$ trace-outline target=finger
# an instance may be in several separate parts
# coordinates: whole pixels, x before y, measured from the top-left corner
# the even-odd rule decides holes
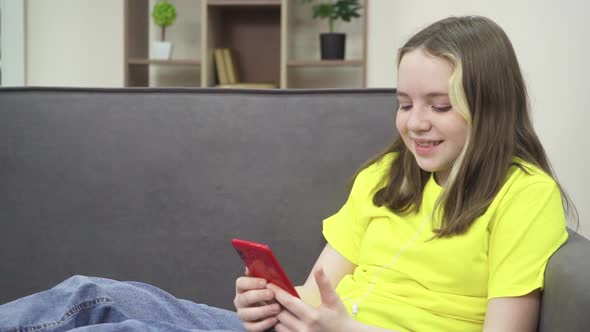
[[[287,330],[294,331],[303,331],[304,329],[304,323],[297,317],[287,310],[282,310],[276,317],[281,325],[285,326]]]
[[[267,288],[273,291],[276,299],[279,304],[280,304],[296,317],[303,320],[308,320],[309,317],[313,317],[315,310],[306,304],[300,299],[295,297],[283,290],[279,287],[273,284],[268,284]]]
[[[246,330],[252,332],[262,332],[268,330],[274,326],[278,323],[278,319],[275,317],[269,317],[269,318],[256,322],[244,322],[243,325]]]
[[[251,290],[258,289],[262,289],[266,288],[267,283],[265,279],[260,278],[246,277],[239,277],[236,281],[236,293],[242,293]]]
[[[265,319],[269,317],[273,317],[281,312],[280,304],[276,303],[268,305],[256,307],[245,308],[238,310],[238,316],[242,321],[247,322],[259,321]]]
[[[235,299],[234,304],[237,308],[243,308],[247,307],[258,306],[262,304],[267,301],[272,301],[274,297],[273,292],[267,289],[262,289],[260,290],[251,290],[237,295]]]
[[[279,322],[274,326],[274,330],[277,332],[297,332],[290,329],[286,326],[283,324]]]
[[[269,305],[275,303],[277,303],[277,301],[273,298],[274,299],[270,300],[263,301],[257,304],[260,306],[267,305]]]
[[[328,280],[328,277],[322,268],[316,270],[314,275],[316,283],[320,292],[320,296],[323,304],[332,305],[340,303],[340,298],[330,283],[330,280]]]

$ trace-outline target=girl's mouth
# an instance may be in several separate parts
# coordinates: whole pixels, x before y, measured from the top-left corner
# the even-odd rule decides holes
[[[436,141],[429,141],[423,140],[417,141],[418,140],[414,141],[415,145],[415,150],[417,154],[422,155],[427,155],[433,153],[436,149],[443,141],[444,140]]]

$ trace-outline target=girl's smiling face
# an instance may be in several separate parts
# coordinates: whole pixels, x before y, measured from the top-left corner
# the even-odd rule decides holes
[[[419,48],[403,55],[398,70],[398,84],[397,95],[399,103],[399,108],[396,119],[396,127],[405,144],[415,157],[417,163],[422,170],[435,173],[436,180],[441,185],[445,184],[450,172],[451,168],[461,153],[466,143],[469,131],[468,123],[458,112],[454,111],[449,98],[449,82],[454,69],[453,64],[444,58],[433,56]]]

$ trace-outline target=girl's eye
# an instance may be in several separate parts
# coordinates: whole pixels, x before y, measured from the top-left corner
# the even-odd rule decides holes
[[[413,105],[400,105],[399,109],[405,111],[406,111],[411,109]]]
[[[433,110],[437,112],[447,112],[451,110],[452,108],[452,106],[432,106]]]

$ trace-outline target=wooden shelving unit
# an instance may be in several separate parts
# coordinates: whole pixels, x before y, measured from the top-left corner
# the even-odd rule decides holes
[[[215,67],[212,60],[214,48],[231,48],[235,56],[237,73],[243,82],[270,83],[280,87],[281,45],[281,1],[217,1],[203,1],[202,11],[205,15],[204,21],[208,23],[207,29],[203,30],[202,40],[206,48],[203,54],[203,62],[208,65],[201,70],[203,86],[215,86]],[[233,5],[229,3],[240,3]]]
[[[292,67],[325,67],[323,66],[330,67],[360,67],[364,66],[364,60],[304,60],[291,60],[287,62],[287,66]]]
[[[282,2],[281,0],[225,0],[209,0],[207,2],[209,6],[266,6],[271,5],[280,6]]]
[[[366,87],[366,62],[367,0],[363,0],[363,8],[362,17],[347,24],[352,30],[347,33],[347,60],[325,61],[319,60],[319,44],[320,22],[311,18],[311,8],[298,0],[169,0],[172,4],[196,7],[198,10],[178,11],[178,17],[175,26],[182,25],[182,20],[189,16],[199,23],[191,23],[195,30],[187,30],[185,23],[183,34],[193,36],[194,49],[198,49],[198,54],[180,54],[178,59],[174,58],[169,60],[157,60],[149,58],[151,11],[153,0],[125,0],[125,86],[153,86],[155,67],[161,71],[174,67],[187,66],[197,72],[195,79],[202,87],[217,86],[217,80],[213,54],[215,48],[230,48],[234,54],[238,75],[241,82],[271,83],[281,88],[306,87],[298,78],[304,76],[307,71],[325,71],[314,73],[315,77],[321,77],[323,81],[318,83],[316,78],[311,78],[317,85],[328,88],[334,87],[334,82],[338,80],[338,87]],[[338,77],[331,80],[334,70],[338,72],[350,72],[347,78]],[[354,49],[348,60],[348,48]]]
[[[200,66],[200,60],[177,59],[169,60],[147,59],[134,58],[130,58],[126,63],[133,65],[147,65],[151,64],[156,65],[183,65],[196,66]]]

